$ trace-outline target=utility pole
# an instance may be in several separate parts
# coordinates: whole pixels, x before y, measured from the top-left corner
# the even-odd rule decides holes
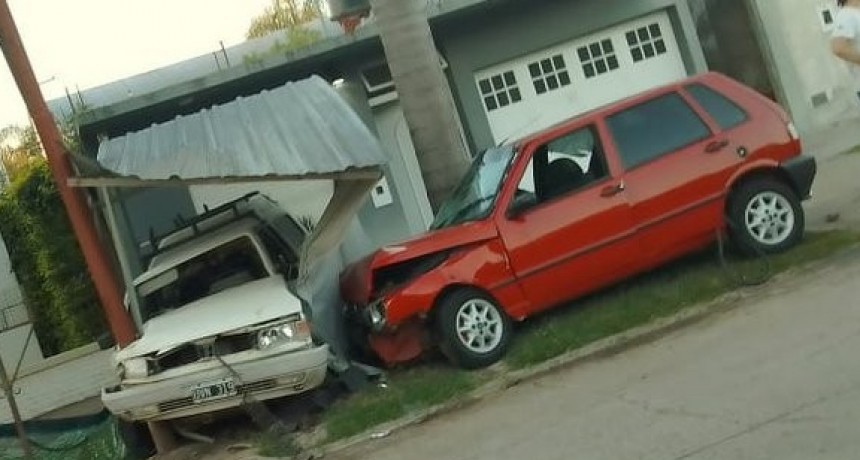
[[[72,173],[70,161],[58,129],[43,97],[6,0],[0,0],[0,45],[15,81],[24,100],[45,152],[56,186],[66,210],[73,230],[82,252],[113,335],[118,345],[123,348],[135,339],[135,328],[123,306],[121,291],[106,251],[99,240],[89,206],[83,192],[69,187],[67,182]]]
[[[0,385],[2,389],[9,406],[21,447],[23,453],[24,459],[32,459],[32,449],[23,424],[14,394],[14,382],[10,380],[3,362],[2,356],[0,356]]]

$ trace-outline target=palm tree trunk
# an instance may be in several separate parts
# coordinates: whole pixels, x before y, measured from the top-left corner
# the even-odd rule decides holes
[[[460,180],[468,165],[468,155],[462,139],[459,120],[447,80],[441,68],[426,14],[426,0],[371,0],[370,4],[374,13],[387,59],[411,135],[431,205],[436,211]]]

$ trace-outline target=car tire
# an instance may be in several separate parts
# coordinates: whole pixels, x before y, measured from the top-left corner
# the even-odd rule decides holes
[[[479,291],[471,289],[459,289],[444,297],[438,306],[436,318],[440,349],[453,364],[466,369],[476,369],[486,367],[498,361],[506,353],[512,334],[512,324],[510,319],[494,300]]]
[[[773,254],[782,252],[796,245],[803,237],[805,226],[805,218],[804,211],[796,193],[785,183],[773,178],[761,178],[744,183],[733,193],[728,211],[729,226],[733,240],[740,251],[747,255]]]

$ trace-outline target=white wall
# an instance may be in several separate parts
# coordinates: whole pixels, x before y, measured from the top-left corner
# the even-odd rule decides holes
[[[22,295],[18,283],[11,266],[6,246],[0,235],[0,311],[5,307],[20,304],[22,301]],[[0,323],[0,328],[2,328],[2,323]]]
[[[35,334],[31,336],[28,343],[27,339],[32,329],[32,324],[26,324],[1,332],[0,333],[0,355],[9,374],[13,374],[20,358],[22,368],[26,368],[38,364],[44,360],[43,354]]]
[[[860,116],[860,102],[855,93],[860,87],[860,82],[854,80],[846,65],[832,55],[830,51],[830,32],[824,29],[820,20],[820,8],[835,5],[835,1],[811,0],[753,0],[753,6],[759,17],[782,89],[782,95],[786,100],[796,123],[803,133],[825,127],[835,123]],[[813,106],[812,97],[821,92],[831,97],[829,101],[817,107]]]
[[[242,184],[194,186],[189,188],[194,205],[198,212],[202,212],[205,204],[212,209],[218,205],[232,200],[254,191],[260,191],[276,201],[292,216],[297,219],[303,216],[309,216],[317,222],[333,194],[333,181],[278,181]]]
[[[391,156],[389,167],[393,177],[389,178],[397,187],[407,223],[412,234],[417,234],[426,230],[433,221],[433,213],[428,199],[424,182],[406,121],[399,103],[395,101],[373,109],[378,136],[381,144]]]
[[[0,236],[0,355],[7,367],[14,369],[20,358],[23,366],[29,366],[42,361],[43,355],[37,339],[34,334],[27,343],[27,338],[33,326],[29,324],[29,318],[17,280],[13,272],[5,244]]]
[[[94,343],[87,346],[58,355],[53,356],[34,366],[24,368],[15,384],[16,398],[22,417],[26,420],[99,395],[103,387],[117,385],[119,380],[112,363],[112,350],[100,350]],[[5,399],[0,404],[0,424],[6,424],[12,421]]]

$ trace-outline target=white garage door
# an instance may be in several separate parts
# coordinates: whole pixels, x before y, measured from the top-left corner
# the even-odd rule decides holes
[[[476,73],[476,80],[496,143],[517,138],[552,125],[560,121],[635,93],[674,81],[687,75],[668,15],[661,12],[488,68]]]

